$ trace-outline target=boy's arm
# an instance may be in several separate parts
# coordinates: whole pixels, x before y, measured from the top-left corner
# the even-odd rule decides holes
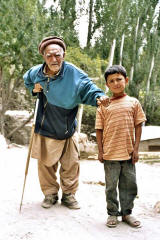
[[[101,162],[103,162],[103,144],[102,144],[103,130],[101,129],[96,129],[96,136],[98,147],[98,160]]]
[[[135,126],[135,141],[134,148],[132,156],[132,162],[134,165],[137,161],[138,163],[139,158],[138,151],[141,137],[142,129],[142,123],[141,123]]]

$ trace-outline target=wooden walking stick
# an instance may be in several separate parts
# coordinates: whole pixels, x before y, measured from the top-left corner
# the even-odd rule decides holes
[[[38,108],[39,102],[39,98],[37,98],[36,103],[35,109],[33,122],[31,132],[31,134],[29,146],[27,159],[25,171],[25,175],[24,180],[23,188],[21,200],[20,207],[19,211],[21,212],[22,203],[23,199],[24,191],[25,187],[26,179],[28,172],[29,165],[31,152],[33,140],[34,133],[36,120]]]

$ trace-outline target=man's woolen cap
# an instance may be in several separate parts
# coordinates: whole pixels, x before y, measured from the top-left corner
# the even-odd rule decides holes
[[[66,49],[66,46],[64,40],[60,37],[54,36],[50,36],[45,38],[40,42],[38,49],[39,49],[39,53],[43,55],[44,50],[46,47],[47,46],[51,44],[56,44],[62,47],[65,53]]]

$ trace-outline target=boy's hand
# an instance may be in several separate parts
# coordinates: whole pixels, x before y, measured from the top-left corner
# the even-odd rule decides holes
[[[99,152],[98,155],[98,159],[102,164],[104,162],[103,157],[103,152]]]
[[[100,98],[97,98],[97,105],[100,106],[101,104],[105,106],[109,104],[109,97],[105,96],[101,96]]]
[[[137,150],[134,150],[132,154],[132,162],[134,165],[137,161],[138,162],[139,159],[139,155]]]

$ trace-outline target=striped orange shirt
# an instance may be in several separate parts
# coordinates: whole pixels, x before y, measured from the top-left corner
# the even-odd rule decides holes
[[[140,103],[137,99],[126,95],[124,97],[111,100],[110,104],[106,107],[102,105],[97,108],[96,117],[95,129],[103,129],[103,160],[126,160],[130,159],[133,151],[135,134],[135,126],[147,120]]]

